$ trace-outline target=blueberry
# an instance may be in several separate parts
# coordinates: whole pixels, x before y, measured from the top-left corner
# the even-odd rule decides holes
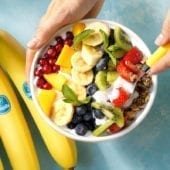
[[[71,122],[75,124],[76,124],[80,123],[83,119],[82,116],[75,114],[74,114]]]
[[[100,119],[104,118],[104,116],[103,112],[99,109],[93,109],[92,112],[96,118]]]
[[[83,116],[83,120],[86,121],[90,121],[93,117],[92,113],[90,112],[89,112],[84,115]]]
[[[67,124],[67,127],[70,129],[74,129],[76,126],[76,124],[72,122],[71,122]]]
[[[86,125],[88,129],[89,130],[93,131],[96,127],[95,120],[94,118],[89,121],[84,122],[85,126]]]
[[[87,106],[85,105],[79,105],[81,106],[76,106],[75,108],[75,112],[76,114],[81,116],[85,114],[87,111]]]
[[[87,133],[88,129],[86,125],[82,123],[78,124],[75,128],[75,132],[79,135],[83,136]]]
[[[110,58],[106,56],[102,58],[101,58],[98,63],[97,63],[95,67],[95,71],[97,71],[97,72],[102,70],[106,70],[108,65],[109,59]]]
[[[98,88],[95,83],[92,83],[88,85],[86,89],[86,90],[87,95],[91,95],[90,96],[94,94],[98,89]]]

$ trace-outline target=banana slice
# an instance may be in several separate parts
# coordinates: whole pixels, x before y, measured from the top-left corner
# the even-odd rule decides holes
[[[92,66],[96,65],[96,64],[102,56],[103,55],[103,51],[101,49],[93,47],[94,46],[91,46],[83,44],[82,47],[82,57],[87,64]]]
[[[54,103],[52,111],[52,117],[51,117],[54,122],[59,126],[64,126],[68,124],[72,119],[74,113],[74,109],[72,104],[71,103],[67,103],[65,102],[61,99],[59,100],[58,100]]]
[[[78,72],[77,70],[73,69],[71,71],[72,78],[76,83],[81,85],[84,86],[90,84],[93,80],[94,75],[92,70],[85,72],[81,73],[83,72]]]
[[[70,81],[67,83],[69,87],[73,90],[78,97],[78,101],[79,99],[80,101],[85,99],[86,97],[86,88],[85,87],[78,84],[72,81]]]
[[[82,57],[82,55],[80,51],[78,51],[74,54],[73,55],[71,59],[71,64],[74,69],[79,72],[86,72],[92,69],[94,67],[92,66],[87,64]]]
[[[107,23],[101,22],[93,22],[86,26],[86,29],[93,29],[94,31],[94,33],[93,33],[85,39],[84,38],[83,43],[87,45],[94,46],[100,45],[103,41],[103,38],[100,32],[100,30],[103,30],[106,34],[107,35],[109,36],[110,34],[110,29]]]

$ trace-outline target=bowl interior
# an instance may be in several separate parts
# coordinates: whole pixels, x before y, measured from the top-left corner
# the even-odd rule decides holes
[[[71,138],[79,141],[88,142],[96,142],[108,140],[118,138],[128,133],[140,124],[149,112],[153,104],[156,95],[157,89],[157,76],[152,76],[153,85],[152,86],[150,90],[150,98],[144,109],[138,113],[136,118],[133,123],[124,129],[117,133],[106,136],[102,136],[96,137],[88,134],[84,136],[81,136],[77,135],[70,130],[66,128],[62,128],[58,126],[48,117],[46,115],[42,110],[38,103],[36,95],[37,93],[37,88],[35,85],[34,69],[38,59],[41,54],[45,51],[48,46],[48,45],[53,43],[53,37],[49,42],[38,51],[35,56],[32,65],[30,75],[30,86],[33,100],[38,111],[38,115],[39,113],[45,121],[54,129],[59,132]],[[117,25],[124,29],[125,31],[131,38],[132,43],[135,45],[142,51],[144,55],[149,57],[151,53],[150,52],[150,51],[146,45],[140,37],[131,30],[128,28],[118,23],[110,21],[94,19],[88,19],[82,21],[87,24],[96,21],[102,21],[108,23],[110,27],[114,28]],[[54,37],[57,35],[61,35],[72,28],[72,25],[68,25],[56,32],[56,33]]]

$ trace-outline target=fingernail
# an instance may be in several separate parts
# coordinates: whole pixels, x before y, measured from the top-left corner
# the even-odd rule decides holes
[[[163,34],[159,34],[155,41],[155,44],[160,45],[164,43],[164,38]]]
[[[36,47],[37,43],[37,39],[35,38],[32,39],[32,40],[27,43],[27,47],[29,48],[33,48]]]

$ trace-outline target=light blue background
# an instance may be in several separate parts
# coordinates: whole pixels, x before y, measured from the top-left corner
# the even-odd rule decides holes
[[[154,104],[149,114],[141,125],[140,124],[137,128],[127,135],[116,140],[107,142],[93,144],[77,142],[78,152],[78,161],[77,170],[170,170],[170,103],[169,99],[170,89],[169,87],[170,83],[170,70],[159,75],[158,93]],[[170,5],[170,0],[158,0],[160,1],[152,0],[106,0],[98,17],[98,18],[115,21],[125,25],[130,28],[139,35],[143,39],[152,52],[156,48],[154,41],[160,30],[163,20]],[[49,0],[31,0],[27,1],[19,0],[0,0],[0,28],[8,31],[14,36],[25,46],[27,42],[31,39],[35,31],[40,18],[46,10]],[[41,165],[41,170],[58,170],[60,169],[50,156],[46,148],[30,115],[26,113],[26,117],[28,121],[34,139]],[[1,156],[5,166],[5,170],[10,170],[11,168],[5,152],[0,141],[0,156]]]

